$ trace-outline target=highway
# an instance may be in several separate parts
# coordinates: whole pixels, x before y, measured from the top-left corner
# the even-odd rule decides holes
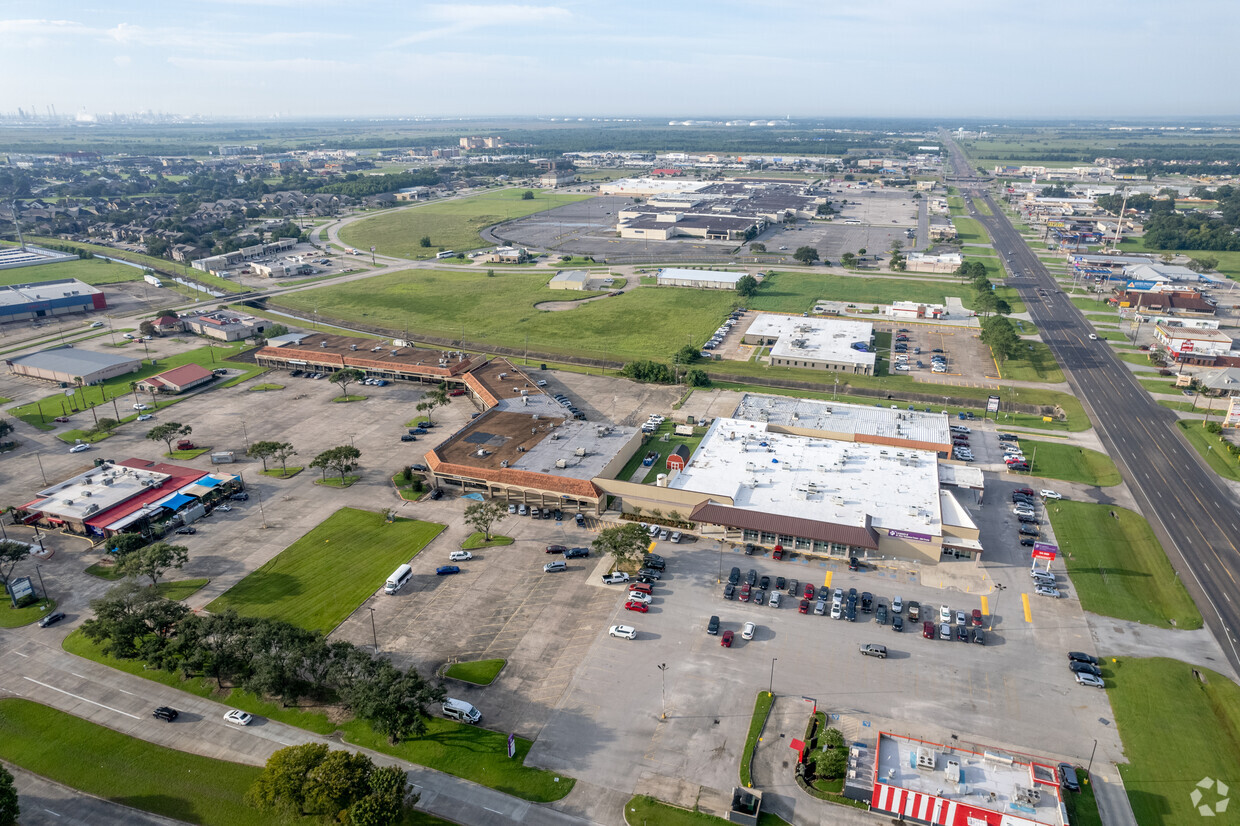
[[[1232,665],[1240,670],[1237,634],[1240,624],[1238,576],[1240,572],[1240,519],[1233,494],[1180,434],[1173,411],[1156,404],[1104,340],[1090,340],[1091,326],[1026,243],[969,167],[955,142],[947,142],[967,201],[980,197],[989,206],[993,216],[973,215],[984,225],[1000,255],[1008,259],[1011,271],[1023,274],[1007,282],[1017,289],[1045,341],[1063,368],[1069,384],[1090,415],[1110,456],[1116,461],[1143,514],[1148,518],[1176,571]]]

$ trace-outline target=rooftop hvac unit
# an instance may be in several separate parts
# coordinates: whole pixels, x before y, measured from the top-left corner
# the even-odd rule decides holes
[[[523,446],[519,446],[515,449],[518,453],[522,453],[527,451],[527,448]]]
[[[101,480],[101,484],[105,486],[111,486],[113,483],[113,479],[109,477],[105,477],[105,478]]]
[[[510,465],[509,464],[508,460],[502,460],[500,464],[501,468],[506,468]]]
[[[88,498],[92,496],[92,492],[88,490],[84,490],[82,494],[84,498],[85,497]]]
[[[578,457],[586,457],[586,448],[580,447],[574,451],[574,455]]]
[[[550,440],[555,441],[559,438],[557,433],[552,432],[550,435]]]
[[[320,342],[320,347],[322,348],[326,348],[328,343],[326,340],[324,340]]]
[[[358,350],[358,346],[355,344],[350,345],[350,350],[354,351]]]
[[[93,503],[88,506],[86,510],[86,514],[90,514],[95,512],[99,510],[99,505]]]
[[[561,458],[556,460],[555,463],[556,468],[562,469],[567,468],[568,464],[566,459]]]
[[[84,480],[86,484],[92,483],[94,478],[93,475],[88,475],[86,476],[85,476]]]
[[[935,768],[937,754],[932,750],[923,746],[916,749],[916,768],[921,769],[932,770]]]

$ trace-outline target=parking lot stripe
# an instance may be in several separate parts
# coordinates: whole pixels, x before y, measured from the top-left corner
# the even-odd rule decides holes
[[[653,553],[657,545],[657,542],[652,540],[649,544],[647,550],[648,553]]]
[[[830,587],[833,575],[833,570],[828,570],[825,575],[823,585],[828,588]]]
[[[988,598],[983,594],[980,598],[981,602],[981,611],[984,616],[989,616],[988,602]]]
[[[1026,622],[1031,623],[1032,619],[1028,594],[1022,594],[1022,599],[1024,614]]]

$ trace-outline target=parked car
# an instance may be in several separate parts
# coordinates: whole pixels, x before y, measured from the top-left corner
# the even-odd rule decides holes
[[[78,453],[83,452],[90,449],[90,445],[85,443],[79,443],[70,448],[69,453]]]
[[[746,640],[752,640],[756,632],[756,624],[753,622],[746,622],[743,627],[741,637]]]
[[[453,565],[441,566],[436,569],[436,575],[441,576],[452,575],[460,573],[460,567]]]
[[[185,526],[180,528],[176,529],[175,534],[182,535],[191,535],[196,534],[196,528]]]
[[[561,554],[568,550],[567,546],[555,544],[545,546],[545,553],[552,553]]]
[[[253,721],[253,717],[250,713],[234,709],[227,712],[224,716],[224,721],[244,726],[248,726]]]
[[[730,583],[726,583],[724,589],[723,596],[725,600],[735,600],[737,587]]]
[[[589,557],[589,549],[584,547],[574,547],[566,550],[564,554],[565,559],[584,558]]]
[[[648,606],[646,603],[635,600],[629,600],[623,605],[626,610],[644,613],[648,612]]]
[[[1075,673],[1080,673],[1091,674],[1098,677],[1102,676],[1101,669],[1095,665],[1087,663],[1072,661],[1069,665],[1070,670]]]
[[[935,633],[935,627],[933,622],[925,621],[922,628],[923,637],[927,639],[934,639]]]
[[[1078,684],[1088,686],[1100,688],[1106,688],[1103,679],[1094,675],[1085,673],[1076,673],[1074,676]]]
[[[172,722],[178,718],[179,712],[174,708],[166,706],[161,706],[153,709],[152,716],[166,722]]]
[[[801,599],[798,606],[799,613],[803,614],[807,614],[809,610],[810,604],[809,600],[805,599]]]
[[[733,643],[734,636],[734,632],[730,630],[723,632],[720,645],[723,647],[731,648]]]
[[[920,616],[920,603],[917,601],[910,601],[907,606],[907,611],[909,619],[913,621],[919,620]]]
[[[740,583],[741,573],[739,567],[732,567],[728,580],[730,584],[736,585]]]
[[[57,610],[41,618],[38,622],[38,627],[45,628],[55,624],[64,619],[66,615],[62,612]]]
[[[1067,656],[1070,662],[1080,662],[1095,665],[1099,664],[1098,658],[1083,652],[1068,652]]]
[[[1067,763],[1059,763],[1057,769],[1059,779],[1061,787],[1075,793],[1079,793],[1081,789],[1075,768]]]
[[[887,650],[885,646],[880,644],[869,643],[867,644],[862,644],[859,648],[861,654],[867,656],[882,658],[887,658]]]
[[[1063,498],[1062,495],[1053,490],[1047,489],[1043,489],[1039,492],[1043,499],[1050,499],[1059,500]]]
[[[629,592],[629,601],[640,602],[644,604],[649,605],[652,600],[652,595],[639,592]]]
[[[467,561],[473,558],[472,552],[460,550],[451,552],[449,556],[450,561]]]

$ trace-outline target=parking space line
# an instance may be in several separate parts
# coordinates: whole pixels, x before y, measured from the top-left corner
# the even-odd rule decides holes
[[[94,701],[82,696],[64,690],[32,678],[25,676],[22,678],[42,687],[58,692],[67,696],[131,718],[137,720],[143,719],[138,716],[104,704]]]
[[[828,570],[825,575],[824,581],[823,583],[824,587],[830,588],[834,572],[832,570]]]
[[[1022,599],[1024,616],[1027,623],[1031,623],[1032,621],[1031,611],[1028,594],[1022,594]]]
[[[988,599],[985,595],[980,596],[981,606],[981,611],[984,616],[989,616]]]

